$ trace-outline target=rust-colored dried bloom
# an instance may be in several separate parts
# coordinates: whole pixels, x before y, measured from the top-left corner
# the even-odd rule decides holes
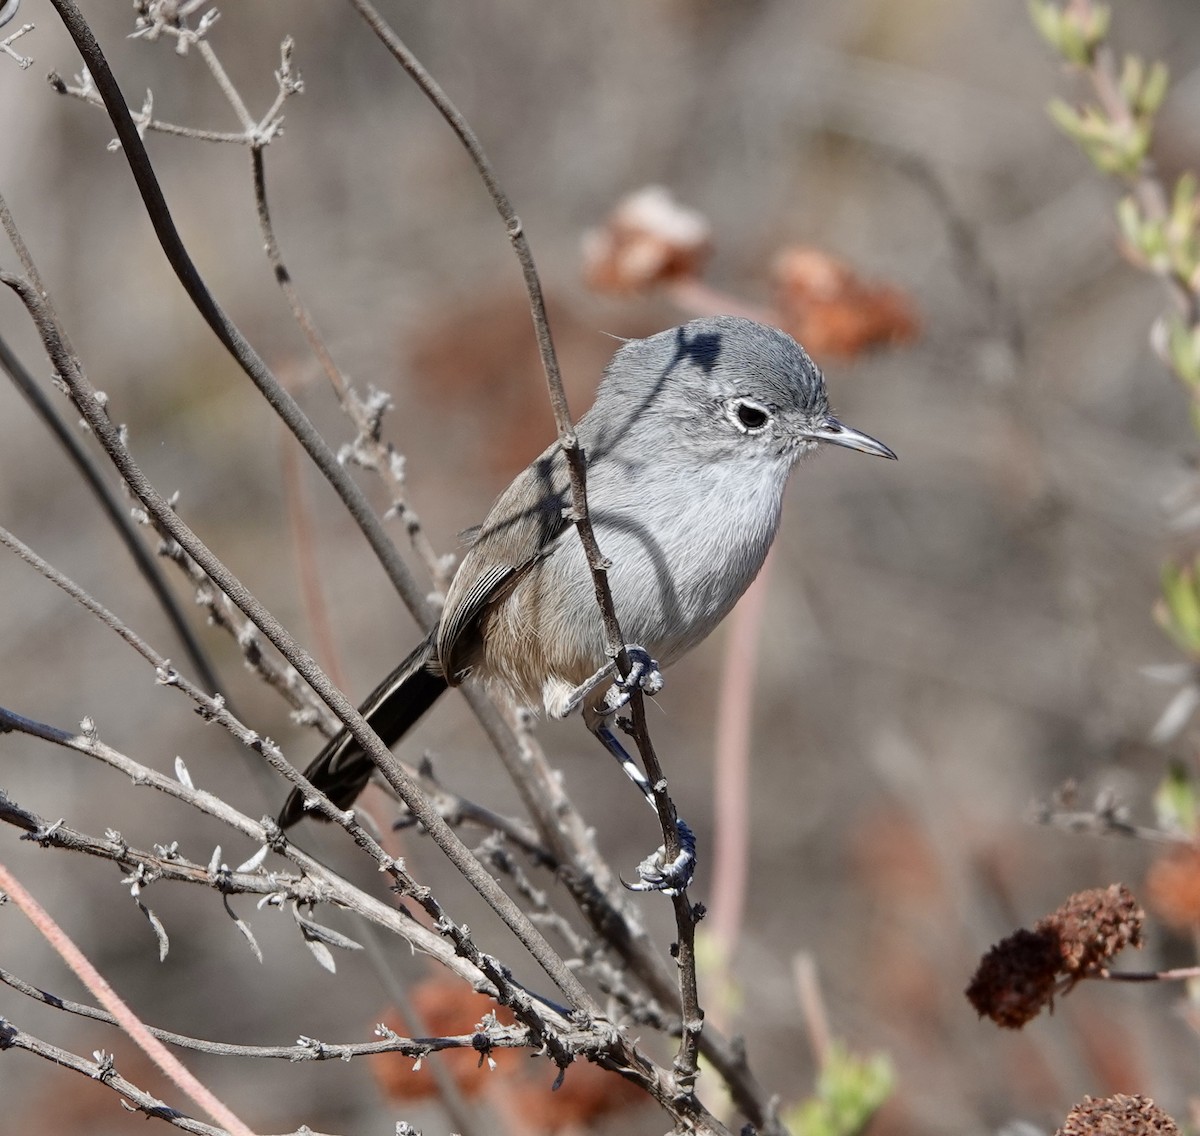
[[[1172,848],[1151,866],[1146,879],[1147,904],[1170,926],[1181,931],[1191,931],[1200,926],[1200,849],[1192,846]]]
[[[988,1016],[1000,1026],[1019,1029],[1051,1001],[1061,978],[1067,990],[1079,980],[1102,972],[1114,956],[1128,946],[1140,947],[1144,914],[1129,889],[1120,883],[1074,894],[1054,912],[1038,921],[1032,930],[1022,929],[1000,942],[985,955],[965,994],[981,1016]]]
[[[711,227],[704,216],[679,204],[663,186],[648,186],[622,199],[602,228],[585,233],[583,239],[584,278],[587,284],[596,291],[621,294],[642,291],[665,282],[698,275],[711,250]]]
[[[1062,957],[1057,934],[1052,930],[1033,931],[1022,928],[991,948],[983,958],[965,993],[980,1016],[987,1016],[1004,1028],[1019,1029],[1051,1001],[1059,974]]]
[[[1104,969],[1115,955],[1128,946],[1140,947],[1144,913],[1129,889],[1124,884],[1113,884],[1106,888],[1091,889],[1072,895],[1063,905],[1035,925],[1035,930],[1057,932],[1062,954],[1061,967],[1063,973],[1077,980]]]
[[[849,265],[816,248],[795,246],[784,249],[774,261],[775,306],[781,326],[795,337],[816,357],[834,354],[850,358],[869,348],[912,340],[918,331],[917,320],[909,299],[892,286],[862,282]]]
[[[1056,1132],[1056,1136],[1179,1136],[1179,1129],[1174,1120],[1159,1108],[1148,1098],[1138,1095],[1117,1094],[1109,1098],[1097,1098],[1087,1097],[1070,1111],[1063,1126]]]

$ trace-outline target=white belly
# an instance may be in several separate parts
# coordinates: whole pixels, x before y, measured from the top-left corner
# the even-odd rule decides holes
[[[721,463],[690,470],[686,475],[648,465],[643,476],[589,488],[589,507],[601,551],[612,563],[608,576],[622,633],[627,642],[640,645],[665,666],[703,640],[730,610],[762,566],[777,527],[787,469],[765,464],[761,470]],[[580,540],[573,529],[565,533],[538,573],[520,587],[536,590],[538,597],[523,610],[535,612],[529,632],[536,636],[549,666],[543,679],[559,685],[580,683],[606,661],[603,628]]]

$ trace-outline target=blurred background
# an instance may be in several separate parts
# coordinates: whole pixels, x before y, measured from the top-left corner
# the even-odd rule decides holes
[[[1154,853],[1146,844],[1074,835],[1030,822],[1031,805],[1074,778],[1084,804],[1109,788],[1146,822],[1168,758],[1192,758],[1188,733],[1166,748],[1146,740],[1176,690],[1142,671],[1181,658],[1151,618],[1162,560],[1194,539],[1176,520],[1196,491],[1186,399],[1146,344],[1165,295],[1118,257],[1112,208],[1117,193],[1048,121],[1046,100],[1082,91],[1032,30],[1024,6],[976,1],[639,0],[380,5],[476,128],[522,218],[541,268],[574,413],[583,412],[617,336],[647,334],[691,316],[678,294],[604,295],[585,285],[581,241],[632,190],[659,183],[712,225],[707,284],[746,306],[770,303],[779,252],[797,244],[819,248],[905,298],[916,336],[876,351],[820,354],[838,415],[899,453],[895,466],[836,450],[804,466],[792,484],[773,565],[754,707],[751,880],[728,1028],[745,1033],[754,1070],[789,1102],[810,1093],[815,1065],[792,974],[798,951],[814,956],[832,1029],[853,1050],[890,1054],[898,1087],[875,1132],[988,1133],[1020,1120],[1051,1132],[1084,1093],[1146,1092],[1182,1121],[1197,1087],[1200,1048],[1173,989],[1088,984],[1018,1034],[979,1021],[962,993],[981,951],[1081,889],[1122,881],[1139,891]],[[273,100],[280,39],[290,33],[305,86],[265,158],[278,236],[291,271],[344,372],[393,396],[384,431],[406,457],[411,502],[443,552],[554,434],[516,264],[499,221],[455,138],[346,4],[262,1],[227,5],[209,40],[255,116]],[[0,55],[0,183],[87,370],[155,483],[244,582],[310,646],[283,493],[287,441],[273,415],[198,318],[163,259],[103,112],[52,92],[44,73],[76,74],[79,60],[46,0],[26,0],[17,19],[37,24],[15,47],[37,61],[27,72]],[[36,849],[4,831],[0,853],[153,1025],[232,1042],[365,1041],[388,1004],[362,955],[340,956],[336,977],[318,968],[287,918],[236,900],[267,954],[260,966],[211,892],[159,884],[143,894],[172,937],[167,961],[111,864]],[[105,741],[166,772],[180,754],[196,780],[256,816],[278,808],[235,751],[117,639],[14,557],[0,557],[0,703],[65,729],[91,715]],[[291,321],[260,247],[246,149],[150,134],[148,145],[183,237],[216,296],[336,447],[352,434]],[[182,664],[182,652],[93,501],[17,392],[0,382],[0,521]],[[12,734],[0,736],[0,786],[24,806],[93,834],[116,828],[134,845],[171,842],[204,863],[217,842],[231,865],[251,855],[215,825],[76,756]],[[365,1063],[247,1065],[191,1056],[189,1063],[261,1130],[381,1131],[399,1117],[446,1132],[432,1106],[385,1100]],[[359,697],[414,643],[417,630],[333,496],[306,465],[302,479],[348,692]],[[713,722],[724,630],[674,668],[650,718],[675,799],[701,840],[696,900],[711,887]],[[155,117],[214,130],[239,127],[199,57],[133,38],[129,5],[83,5],[134,110],[151,88]],[[1200,8],[1186,0],[1145,0],[1115,13],[1118,46],[1169,63],[1173,80],[1155,148],[1166,177],[1200,160]],[[540,730],[607,856],[625,873],[659,840],[649,814],[576,721]],[[142,1131],[109,1091],[13,1051],[0,1059],[0,1095],[17,1131]],[[442,780],[501,810],[518,805],[466,706],[449,697],[410,738],[405,756],[431,751]],[[248,672],[225,636],[200,628],[243,715],[302,765],[319,745]],[[115,1032],[66,1020],[0,987],[0,1015],[73,1051],[114,1050],[123,1075],[168,1095]],[[64,996],[86,998],[11,905],[0,910],[0,964]],[[408,861],[495,950],[508,945],[426,841],[406,836]],[[22,308],[0,296],[0,332],[48,386],[50,369]],[[1186,941],[1153,926],[1137,969],[1190,961]],[[341,840],[307,831],[307,843],[370,887],[379,879]],[[590,1131],[659,1132],[660,1114],[634,1107]],[[665,948],[672,936],[667,904],[647,898],[643,910]],[[395,964],[414,983],[429,972],[406,952]]]

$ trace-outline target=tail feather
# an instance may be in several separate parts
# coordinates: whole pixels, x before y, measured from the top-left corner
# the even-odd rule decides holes
[[[382,681],[358,709],[387,746],[391,747],[409,730],[447,688],[446,679],[428,669],[433,657],[432,640],[425,640]],[[325,793],[340,809],[349,808],[365,787],[376,766],[349,733],[344,729],[325,746],[305,771],[306,778]],[[307,815],[300,789],[292,789],[278,817],[279,826],[286,829]],[[324,819],[317,813],[313,813],[314,819]]]

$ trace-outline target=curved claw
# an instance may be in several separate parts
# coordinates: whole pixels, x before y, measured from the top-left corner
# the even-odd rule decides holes
[[[641,862],[637,869],[639,880],[635,883],[629,883],[622,879],[622,883],[628,890],[638,892],[658,891],[670,896],[681,894],[691,884],[696,864],[696,839],[690,827],[681,819],[676,821],[681,851],[671,863],[665,863],[665,848],[661,847]]]
[[[664,680],[657,663],[644,648],[635,644],[624,644],[624,650],[630,661],[630,669],[627,675],[617,677],[604,697],[604,713],[609,714],[615,713],[628,704],[632,690],[639,689],[648,696],[654,696],[663,689]]]

